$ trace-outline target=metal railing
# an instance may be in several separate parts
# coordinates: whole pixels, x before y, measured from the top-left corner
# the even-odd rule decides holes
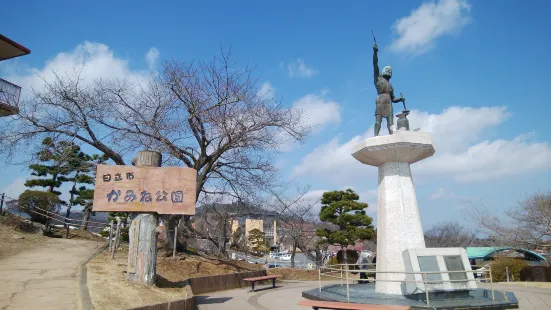
[[[357,273],[376,274],[397,274],[412,275],[421,274],[423,279],[424,280],[409,280],[405,279],[401,280],[383,279],[369,279],[369,281],[411,283],[424,283],[426,303],[430,307],[429,291],[430,292],[429,288],[427,284],[450,283],[457,282],[466,282],[475,281],[474,279],[454,280],[428,280],[426,275],[437,274],[462,273],[483,273],[485,278],[487,272],[489,275],[490,287],[492,294],[492,301],[495,301],[491,269],[488,265],[487,267],[474,265],[474,267],[484,267],[484,269],[470,270],[448,271],[418,272],[392,271],[378,271],[375,269],[350,269],[349,266],[358,266],[358,264],[335,264],[337,265],[321,266],[318,269],[319,279],[318,277],[319,290],[320,294],[322,289],[321,280],[321,276],[326,277],[340,279],[342,287],[344,285],[343,281],[346,280],[346,288],[347,300],[350,301],[349,283],[350,281],[349,272]],[[363,266],[376,266],[376,264],[360,264]],[[368,279],[363,279],[355,280],[352,281],[368,281]],[[341,276],[330,275],[335,273]],[[329,272],[322,272],[322,270],[326,270]]]
[[[17,109],[19,102],[21,90],[21,87],[0,78],[0,104],[4,104],[12,107]]]

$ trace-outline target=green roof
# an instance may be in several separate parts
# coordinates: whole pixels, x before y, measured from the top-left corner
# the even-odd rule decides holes
[[[525,249],[509,247],[467,247],[466,249],[467,255],[469,259],[487,259],[493,254],[497,252],[509,250],[513,250],[519,252],[527,254],[534,260],[543,261],[547,260],[543,256],[532,251]]]

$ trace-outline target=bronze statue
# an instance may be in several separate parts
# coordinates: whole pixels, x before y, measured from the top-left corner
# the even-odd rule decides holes
[[[387,127],[390,134],[394,134],[391,127],[393,124],[393,108],[392,103],[405,102],[405,97],[395,98],[393,88],[389,81],[392,75],[392,70],[390,66],[385,66],[381,74],[378,65],[378,47],[376,41],[373,48],[374,83],[378,94],[376,101],[375,117],[376,115],[376,123],[374,129],[374,135],[378,137],[383,117],[387,119]]]

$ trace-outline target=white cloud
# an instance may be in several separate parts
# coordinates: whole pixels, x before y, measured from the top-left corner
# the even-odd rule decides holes
[[[414,175],[419,176],[444,176],[460,182],[469,182],[482,181],[547,169],[551,169],[551,148],[547,143],[534,141],[532,135],[520,135],[510,140],[504,139],[489,140],[481,138],[487,131],[494,130],[496,126],[508,119],[512,114],[503,107],[494,107],[472,108],[452,107],[439,114],[431,114],[414,110],[410,115],[410,126],[430,133],[437,153],[432,157],[413,165]],[[339,136],[327,143],[318,147],[304,157],[299,165],[293,168],[292,174],[294,177],[308,175],[332,182],[346,183],[357,182],[372,178],[377,179],[377,170],[359,163],[351,155],[352,147],[366,138],[373,136],[372,127],[365,134],[356,136],[342,143]]]
[[[16,199],[18,199],[19,195],[28,189],[25,185],[26,179],[21,177],[16,179],[12,182],[12,183],[3,188],[0,192],[5,194],[7,200]]]
[[[287,66],[289,77],[293,78],[294,77],[311,77],[317,74],[317,71],[313,68],[305,64],[304,60],[303,60],[299,58],[295,61],[288,64]]]
[[[294,109],[301,110],[304,114],[306,124],[311,127],[315,131],[326,125],[333,123],[337,124],[341,122],[340,110],[340,106],[337,102],[325,99],[315,94],[309,94],[294,102],[292,106]]]
[[[376,189],[372,189],[368,190],[363,190],[357,191],[357,192],[360,197],[360,201],[363,202],[367,202],[369,207],[365,210],[367,214],[376,215],[378,210],[378,190]],[[375,226],[375,221],[374,224]]]
[[[323,98],[328,92],[328,90],[322,90],[321,95],[313,94],[308,94],[293,102],[292,109],[298,110],[302,111],[304,119],[306,125],[310,127],[315,131],[319,131],[323,127],[330,124],[338,124],[341,120],[340,105],[335,101]],[[257,93],[258,96],[267,99],[271,99],[275,98],[275,90],[271,83],[268,81],[263,83]]]
[[[300,110],[303,114],[304,120],[304,124],[310,128],[314,134],[319,132],[327,125],[340,123],[341,119],[340,112],[340,105],[334,101],[325,99],[315,94],[308,94],[295,101],[292,105],[292,109]],[[279,134],[279,145],[278,150],[284,152],[292,151],[296,145],[294,139],[282,130]],[[266,91],[273,91],[273,89],[266,87]],[[264,88],[264,84],[259,92]]]
[[[546,143],[533,141],[530,139],[532,135],[520,135],[511,140],[500,139],[492,141],[486,140],[476,144],[459,153],[445,153],[429,161],[419,163],[419,168],[422,172],[435,175],[442,173],[452,175],[455,180],[459,182],[467,182],[482,181],[504,177],[511,175],[517,175],[531,171],[546,170],[551,168],[551,147]]]
[[[87,41],[76,46],[74,50],[67,52],[61,52],[51,59],[47,61],[42,68],[34,68],[26,69],[16,75],[6,77],[11,81],[23,87],[23,92],[28,94],[33,89],[40,91],[44,86],[44,80],[49,81],[53,81],[56,74],[62,76],[68,75],[72,77],[75,73],[79,73],[83,84],[89,83],[98,78],[113,79],[127,79],[132,82],[137,82],[144,83],[149,73],[145,70],[134,70],[130,69],[128,60],[117,57],[114,53],[108,46],[104,44]],[[158,51],[153,48],[146,55],[146,59],[149,65],[158,57]]]
[[[258,96],[265,99],[274,99],[275,95],[275,90],[271,84],[270,82],[265,82],[261,87],[257,93]]]
[[[328,143],[318,147],[304,157],[299,165],[293,168],[292,175],[294,177],[310,175],[324,179],[343,182],[347,182],[355,180],[359,177],[364,176],[369,173],[370,169],[369,167],[358,163],[351,155],[352,147],[368,137],[367,133],[361,136],[359,135],[342,144],[339,137],[334,138]]]
[[[479,108],[463,107],[454,106],[446,109],[441,114],[431,114],[417,110],[413,110],[409,116],[411,130],[420,127],[422,131],[430,133],[438,153],[449,152],[455,152],[459,150],[463,150],[479,137],[481,133],[488,129],[493,128],[510,118],[513,114],[508,111],[506,107],[483,107]]]
[[[156,65],[158,59],[160,54],[157,48],[153,47],[148,50],[149,51],[145,54],[145,58],[148,65],[148,68],[152,71],[155,69]]]
[[[310,212],[315,215],[319,215],[321,208],[321,198],[324,192],[326,192],[329,190],[313,190],[313,191],[306,192],[302,198],[302,199],[308,203],[309,203],[313,204],[312,208]]]
[[[428,51],[434,46],[435,40],[444,35],[457,35],[465,25],[469,23],[471,6],[464,0],[440,0],[436,1],[428,1],[423,3],[408,16],[400,19],[396,21],[393,27],[397,36],[389,47],[395,52],[402,52],[410,54],[421,54]]]
[[[428,198],[431,200],[447,200],[455,198],[455,193],[449,191],[443,188],[439,188]]]

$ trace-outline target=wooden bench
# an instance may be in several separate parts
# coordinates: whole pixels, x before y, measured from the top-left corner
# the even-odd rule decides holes
[[[409,310],[410,308],[406,306],[379,305],[377,305],[352,303],[336,302],[319,301],[311,300],[303,300],[298,303],[299,306],[307,306],[311,307],[315,310],[322,309],[347,310]]]
[[[258,277],[250,278],[244,278],[243,281],[251,282],[252,284],[252,291],[254,291],[255,287],[255,282],[261,281],[272,280],[273,288],[275,288],[275,280],[280,276],[274,275],[271,275],[267,276]]]

